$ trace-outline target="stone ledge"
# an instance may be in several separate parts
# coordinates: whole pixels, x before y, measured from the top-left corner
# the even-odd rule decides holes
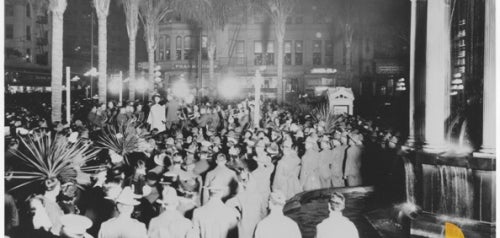
[[[423,152],[417,152],[416,156],[417,158],[417,163],[419,164],[440,165],[444,165],[469,168],[475,170],[496,171],[496,159],[494,158],[474,157],[469,154],[469,155],[454,156],[450,155],[435,154]]]
[[[462,231],[465,237],[470,238],[480,238],[495,237],[496,231],[496,224],[474,220],[443,216],[425,212],[423,212],[415,219],[411,221],[411,226],[410,233],[411,237],[443,237],[444,233],[444,227],[446,222],[452,223],[458,226]]]

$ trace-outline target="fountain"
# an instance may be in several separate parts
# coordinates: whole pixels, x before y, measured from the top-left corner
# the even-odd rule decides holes
[[[421,192],[416,195],[416,202],[423,210],[416,219],[412,220],[410,232],[412,237],[431,237],[444,235],[444,228],[447,222],[453,224],[462,230],[465,237],[495,237],[495,160],[490,158],[480,158],[471,156],[473,149],[470,145],[466,131],[467,124],[465,120],[459,125],[458,120],[454,120],[448,131],[449,151],[438,154],[419,152],[415,153],[418,182],[414,185],[419,187]],[[409,183],[406,189],[408,193],[414,189]],[[459,133],[452,134],[453,128],[459,128]],[[453,141],[452,137],[457,138]]]

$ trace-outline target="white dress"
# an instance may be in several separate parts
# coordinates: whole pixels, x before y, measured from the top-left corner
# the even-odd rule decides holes
[[[151,130],[155,128],[159,130],[159,132],[165,131],[166,127],[164,123],[166,120],[166,109],[164,105],[156,104],[152,105],[150,111],[147,121],[147,123],[151,125]]]

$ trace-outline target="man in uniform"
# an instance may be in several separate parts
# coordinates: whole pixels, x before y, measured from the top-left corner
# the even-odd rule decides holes
[[[186,238],[192,231],[192,222],[184,217],[177,209],[179,202],[176,190],[171,187],[166,187],[162,193],[163,198],[157,201],[163,205],[164,211],[159,216],[152,219],[149,225],[148,236],[150,238]]]
[[[347,218],[343,216],[342,211],[345,207],[345,199],[343,195],[339,193],[335,192],[331,196],[328,202],[329,212],[329,217],[322,221],[316,228],[316,238],[328,238],[333,236],[337,237],[348,238],[357,238],[359,237],[357,229],[355,225]]]
[[[222,201],[222,199],[225,194],[227,187],[216,185],[205,188],[210,193],[210,200],[201,207],[194,210],[192,219],[194,231],[194,236],[202,238],[220,238],[233,237],[238,219],[238,214],[236,210],[226,205]]]
[[[255,233],[255,238],[265,238],[269,237],[278,238],[302,238],[301,233],[297,223],[283,214],[283,208],[286,202],[285,196],[279,191],[274,191],[270,196],[269,203],[270,213],[268,216],[258,223]]]
[[[209,192],[207,187],[220,187],[224,188],[223,195],[221,198],[224,201],[228,199],[230,195],[234,193],[237,186],[237,176],[235,172],[226,166],[227,160],[225,154],[219,154],[216,158],[216,162],[217,166],[212,170],[207,173],[205,180],[205,188],[203,194],[203,204],[207,203],[209,196]]]
[[[120,194],[117,199],[117,207],[119,214],[117,217],[112,218],[106,222],[102,223],[101,228],[98,235],[98,238],[147,238],[147,232],[145,224],[139,222],[131,217],[134,210],[134,206],[138,205],[140,203],[135,199],[136,195],[133,194],[133,190],[129,187],[125,187]]]

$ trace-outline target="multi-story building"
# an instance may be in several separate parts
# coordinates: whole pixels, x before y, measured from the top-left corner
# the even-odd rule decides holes
[[[5,20],[4,24],[5,34],[5,82],[8,87],[6,92],[45,91],[47,87],[43,85],[50,85],[50,68],[48,64],[50,48],[49,39],[50,31],[47,13],[40,10],[40,2],[27,0],[5,0]]]
[[[374,35],[356,33],[352,43],[350,62],[346,62],[346,49],[340,28],[332,15],[320,14],[317,6],[303,5],[286,21],[286,32],[284,42],[284,91],[288,93],[319,92],[326,87],[339,86],[352,87],[356,94],[362,85],[359,78],[363,75],[376,73],[376,62],[374,46],[377,39]],[[253,88],[253,81],[256,70],[265,67],[262,73],[264,78],[263,91],[274,98],[277,90],[277,46],[272,21],[263,11],[249,10],[231,19],[222,31],[218,32],[215,65],[215,78],[220,81],[229,78],[237,81],[246,88]],[[215,82],[209,82],[207,53],[206,48],[206,32],[200,32],[198,27],[189,24],[179,15],[167,17],[160,25],[160,38],[158,48],[155,54],[155,63],[161,66],[161,70],[165,75],[165,80],[171,83],[182,73],[192,80],[192,84],[196,85],[199,73],[198,66],[198,52],[202,54],[202,70],[201,76],[204,88],[215,90]],[[147,62],[141,62],[138,67],[147,72]],[[345,71],[349,64],[350,72]]]
[[[49,49],[49,26],[47,13],[44,13],[38,10],[37,1],[35,2],[27,0],[7,0],[5,3],[5,46],[6,50],[5,54],[6,60],[23,58],[25,61],[42,65],[47,65]]]

